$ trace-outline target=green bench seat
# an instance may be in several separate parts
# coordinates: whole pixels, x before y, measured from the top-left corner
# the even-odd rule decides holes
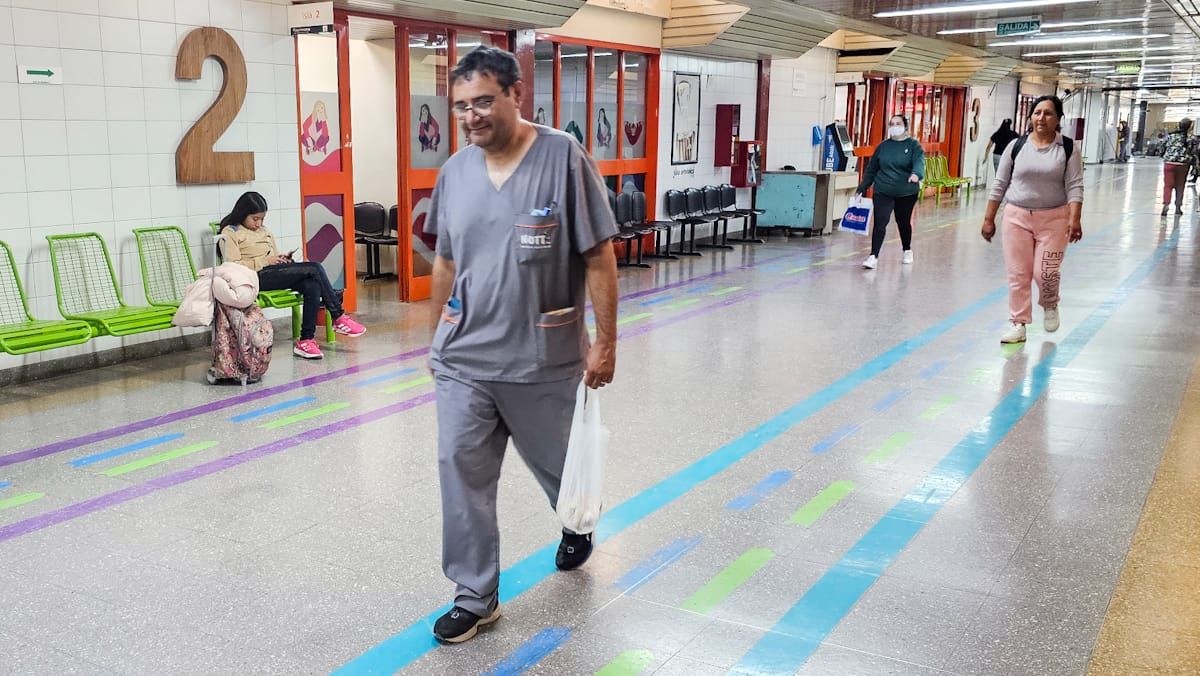
[[[92,337],[91,329],[86,322],[74,320],[35,320],[29,312],[27,299],[18,275],[14,256],[8,244],[0,240],[0,248],[3,254],[0,258],[0,351],[15,355],[20,355],[84,343]]]
[[[125,303],[120,291],[107,247],[102,238],[93,232],[76,234],[47,236],[58,306],[63,317],[86,322],[94,336],[108,335],[123,336],[171,328],[175,308],[155,306],[130,306]]]

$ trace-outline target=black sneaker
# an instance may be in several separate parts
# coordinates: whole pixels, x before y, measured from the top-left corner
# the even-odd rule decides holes
[[[583,565],[589,558],[593,548],[591,534],[575,534],[564,531],[561,542],[556,555],[556,567],[560,570],[573,570]]]
[[[433,633],[436,639],[444,643],[453,644],[461,643],[471,639],[478,633],[479,627],[490,624],[498,620],[502,614],[498,601],[495,608],[489,616],[485,618],[456,606],[437,620],[433,629]]]

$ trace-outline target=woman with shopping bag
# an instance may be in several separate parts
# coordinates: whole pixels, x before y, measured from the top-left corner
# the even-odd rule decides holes
[[[912,232],[912,216],[925,172],[925,157],[920,143],[908,134],[908,119],[900,114],[889,119],[889,138],[878,145],[868,165],[862,182],[858,187],[856,197],[861,198],[868,189],[874,187],[873,211],[874,219],[871,254],[863,263],[864,268],[875,270],[893,211],[899,228],[903,250],[903,264],[910,265],[914,262],[911,248]]]

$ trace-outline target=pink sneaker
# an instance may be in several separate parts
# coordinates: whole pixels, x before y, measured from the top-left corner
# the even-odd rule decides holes
[[[307,359],[319,359],[323,358],[323,354],[314,340],[310,339],[302,339],[295,342],[293,353],[297,356]]]
[[[348,314],[344,314],[333,322],[333,328],[336,333],[352,337],[360,336],[366,333],[366,328],[354,320]]]

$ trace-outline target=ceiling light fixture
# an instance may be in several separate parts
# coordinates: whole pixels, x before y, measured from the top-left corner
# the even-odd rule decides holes
[[[1133,40],[1151,39],[1169,37],[1169,34],[1160,34],[1134,35],[1102,35],[1063,37],[1050,36],[1023,40],[1014,40],[988,43],[988,47],[1023,46],[1029,46],[1059,44],[1084,44]]]
[[[1021,54],[1022,58],[1061,56],[1095,54],[1143,53],[1150,51],[1178,50],[1179,48],[1175,46],[1158,46],[1154,47],[1132,47],[1100,49],[1090,49],[1070,50],[1047,52],[1028,52]],[[1128,57],[1131,59],[1138,57]]]
[[[881,18],[956,13],[974,13],[1026,8],[1038,8],[1056,5],[1076,4],[1086,2],[1094,2],[1094,0],[1010,0],[1001,2],[973,3],[956,4],[905,10],[899,10],[874,13],[874,17]]]
[[[1131,23],[1146,22],[1145,18],[1126,18],[1124,19],[1111,19],[1105,20],[1049,23],[1040,25],[1042,30],[1085,26],[1108,25]],[[957,29],[948,29],[936,32],[939,35],[949,35],[983,33],[995,32],[995,26],[988,26],[986,27],[981,27]]]

